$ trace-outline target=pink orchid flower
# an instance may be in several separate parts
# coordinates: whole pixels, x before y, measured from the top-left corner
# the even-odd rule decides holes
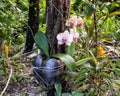
[[[78,26],[76,27],[81,28],[84,26],[84,22],[82,18],[80,16],[79,18],[76,16],[74,16],[72,17],[66,21],[66,25],[72,27]]]
[[[73,42],[76,43],[77,42],[79,37],[79,33],[76,32],[76,28],[75,27],[72,29],[70,29],[70,34],[71,34],[73,38]]]
[[[77,16],[74,16],[72,17],[68,20],[66,21],[66,25],[72,27],[77,25]]]
[[[84,27],[84,22],[82,18],[80,17],[78,18],[77,19],[77,27],[80,28]]]
[[[72,35],[68,33],[70,32],[66,31],[68,30],[64,31],[64,33],[59,33],[57,36],[58,44],[65,44],[69,46],[70,46],[73,40]]]

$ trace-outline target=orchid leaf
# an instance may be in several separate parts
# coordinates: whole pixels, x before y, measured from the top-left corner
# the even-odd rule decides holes
[[[57,58],[58,58],[65,63],[65,64],[68,68],[69,70],[74,71],[75,71],[76,68],[74,59],[69,55],[67,54],[55,54],[51,56]]]
[[[92,59],[92,57],[89,57],[82,59],[76,62],[76,66],[80,66],[81,65]]]
[[[55,83],[56,95],[57,96],[61,96],[61,93],[62,87],[60,83],[56,84]]]
[[[71,93],[73,94],[71,95],[76,96],[83,96],[85,95],[79,92],[75,91]]]
[[[40,50],[48,57],[49,57],[49,48],[47,39],[44,33],[42,32],[38,32],[35,34],[35,38],[34,38],[37,45]]]
[[[68,53],[71,57],[72,56],[74,55],[75,47],[75,43],[71,43],[71,45],[67,47],[67,55]]]
[[[62,93],[62,96],[73,96],[69,93]]]

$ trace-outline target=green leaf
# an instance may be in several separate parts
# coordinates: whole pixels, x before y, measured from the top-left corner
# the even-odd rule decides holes
[[[69,55],[67,54],[55,54],[51,56],[57,58],[58,58],[65,63],[69,70],[74,71],[76,68],[74,59]]]
[[[94,64],[95,64],[95,67],[98,67],[99,65],[97,60],[94,55],[91,51],[89,51],[91,56],[92,56]]]
[[[116,69],[116,71],[115,71],[118,76],[120,76],[120,69]]]
[[[61,93],[62,87],[60,83],[56,84],[55,83],[56,94],[57,96],[61,96]]]
[[[92,15],[94,10],[93,9],[92,5],[85,5],[87,6],[83,6],[85,7],[83,8],[86,16],[89,17]]]
[[[79,66],[83,64],[92,59],[92,57],[88,57],[83,59],[82,59],[74,63],[77,65],[75,66]]]
[[[91,88],[88,94],[88,96],[95,96],[96,90],[95,88]]]
[[[37,45],[40,50],[48,57],[49,57],[49,48],[47,39],[44,33],[42,32],[38,32],[35,34],[35,38],[34,38]]]
[[[117,60],[116,63],[117,67],[120,68],[120,60]]]
[[[71,94],[69,93],[63,93],[62,96],[71,96]]]
[[[3,8],[7,6],[9,4],[5,3],[0,3],[0,8]]]
[[[85,96],[81,93],[76,91],[71,93],[73,94],[71,95],[76,96]]]
[[[75,43],[71,43],[71,45],[67,47],[67,52],[65,52],[71,56],[75,55],[74,54],[75,48]]]
[[[103,13],[107,15],[109,13],[109,9],[108,11],[107,7],[103,7],[105,8],[102,10]]]
[[[120,15],[120,12],[118,11],[116,11],[111,13],[107,16],[109,17],[117,15]]]

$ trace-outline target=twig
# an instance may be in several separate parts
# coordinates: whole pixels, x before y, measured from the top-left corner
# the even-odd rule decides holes
[[[9,84],[12,74],[13,70],[11,65],[10,69],[11,68],[9,76],[7,83],[5,87],[1,93],[0,96],[4,96],[3,95],[5,92]]]

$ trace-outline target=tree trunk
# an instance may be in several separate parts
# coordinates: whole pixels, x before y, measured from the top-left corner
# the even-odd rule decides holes
[[[56,38],[57,34],[62,32],[66,29],[65,27],[66,19],[68,19],[69,15],[70,4],[70,0],[46,0],[46,24],[47,28],[46,29],[46,34],[50,47],[50,54],[65,53],[65,45],[58,45],[57,40]],[[49,90],[47,94],[47,96],[55,96],[55,88],[54,88],[50,90]]]
[[[65,29],[66,18],[67,20],[69,16],[70,2],[70,0],[46,0],[46,5],[47,3],[46,10],[46,27],[47,25],[46,32],[46,36],[47,36],[50,47],[50,54],[61,53],[65,53],[65,45],[61,45],[61,46],[58,45],[56,37],[58,33],[60,33],[64,31]]]
[[[34,42],[34,36],[37,31],[38,31],[39,25],[39,0],[29,0],[29,13],[28,26],[26,40],[25,48],[24,52],[28,52],[32,51],[33,46]]]

